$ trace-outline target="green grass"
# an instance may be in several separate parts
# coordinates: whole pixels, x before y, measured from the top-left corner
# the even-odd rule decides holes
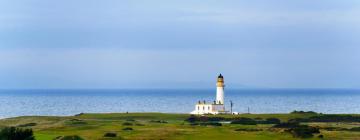
[[[91,113],[78,116],[55,117],[45,116],[28,116],[5,119],[0,120],[0,127],[11,126],[16,126],[31,123],[36,123],[36,126],[27,126],[33,129],[37,140],[51,140],[59,136],[74,135],[78,135],[87,140],[95,140],[102,139],[109,140],[132,139],[148,139],[191,140],[206,139],[210,140],[215,139],[239,139],[262,140],[288,140],[297,139],[290,134],[277,129],[271,129],[271,124],[246,125],[232,124],[223,124],[223,126],[192,126],[187,122],[183,121],[191,115],[187,114],[175,114],[153,113],[114,113],[100,114]],[[236,117],[260,118],[264,119],[269,118],[278,118],[284,122],[296,118],[308,118],[317,114],[242,114],[240,115],[217,115],[225,118]],[[334,140],[332,139],[356,139],[360,138],[360,132],[340,131],[329,131],[321,129],[321,133],[326,137],[324,139]],[[350,128],[360,126],[360,123],[351,122],[345,123],[335,122],[323,123],[305,123],[312,126],[319,126],[320,128],[333,127]],[[103,137],[106,132],[114,132],[119,136],[115,138],[105,138]],[[250,129],[256,129],[262,131],[234,131],[240,128],[243,130]],[[121,130],[126,127],[130,127],[134,129],[130,131]],[[153,121],[165,121],[168,123],[158,123]],[[128,122],[133,125],[123,125],[124,122]],[[320,139],[315,137],[309,139]]]

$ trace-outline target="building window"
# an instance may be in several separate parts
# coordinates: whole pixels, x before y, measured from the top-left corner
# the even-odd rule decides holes
[[[210,106],[208,106],[208,110],[210,110]]]
[[[198,105],[197,109],[200,110]]]
[[[203,110],[205,110],[205,106],[203,106]]]

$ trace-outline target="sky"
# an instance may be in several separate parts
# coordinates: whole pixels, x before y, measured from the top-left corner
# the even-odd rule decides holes
[[[215,88],[216,78],[219,73],[223,73],[227,88],[360,88],[360,0],[297,0],[186,0],[67,0],[55,1],[33,0],[0,0],[0,89],[33,89],[120,88]]]

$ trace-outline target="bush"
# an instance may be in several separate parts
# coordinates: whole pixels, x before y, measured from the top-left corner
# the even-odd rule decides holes
[[[360,122],[360,116],[344,115],[315,115],[317,116],[312,116],[308,118],[297,118],[289,120],[289,121],[304,122]]]
[[[360,122],[360,116],[344,115],[322,115],[320,116],[313,116],[308,119],[309,122]]]
[[[256,121],[250,118],[246,118],[243,117],[239,118],[235,119],[237,120],[231,121],[231,124],[236,124],[251,125],[255,125],[258,123]]]
[[[338,127],[323,127],[322,129],[329,131],[346,131],[350,129]]]
[[[227,120],[223,117],[208,117],[208,121],[222,121]]]
[[[316,133],[320,133],[319,128],[315,127],[313,127],[305,125],[300,125],[300,126],[293,128],[292,128],[288,130],[294,137],[301,138],[308,138],[313,137],[313,134]]]
[[[85,114],[83,113],[78,113],[80,114],[76,114],[73,116],[80,116]]]
[[[295,118],[293,119],[289,119],[288,122],[294,122],[298,123],[303,122],[309,122],[309,119],[307,118]]]
[[[129,122],[125,122],[121,125],[128,126],[132,126],[133,124]]]
[[[276,128],[293,128],[301,126],[298,124],[300,123],[294,122],[286,122],[278,124],[277,124],[271,127]]]
[[[350,131],[360,131],[360,127],[355,127],[350,129],[348,130]]]
[[[191,126],[195,126],[200,124],[199,123],[195,123],[197,122],[193,123],[190,123]]]
[[[198,123],[194,122],[196,123],[190,123],[190,125],[195,126],[199,125],[202,126],[222,126],[222,124],[217,122],[202,122]]]
[[[68,120],[64,123],[67,125],[84,125],[88,123],[83,120],[77,119],[71,119],[69,120]]]
[[[281,123],[273,126],[273,128],[287,128],[286,131],[291,133],[294,137],[301,138],[306,138],[313,137],[313,134],[316,133],[320,133],[319,128],[317,127],[313,127],[305,125],[301,125],[297,122],[287,122],[285,123]]]
[[[280,119],[276,118],[267,118],[265,121],[266,124],[280,124],[281,123]]]
[[[254,119],[241,117],[239,118],[230,118],[218,117],[200,116],[191,115],[191,116],[184,120],[191,123],[202,122],[212,122],[227,121],[231,121],[232,124],[243,124],[248,125],[265,124],[278,124],[281,122],[280,119],[274,118],[268,118],[265,120],[264,120],[261,118],[256,118]]]
[[[134,129],[130,127],[126,127],[126,128],[121,129],[127,131],[132,131]]]
[[[317,112],[311,111],[297,111],[295,110],[290,113],[291,114],[319,114]]]
[[[84,140],[84,139],[77,135],[74,135],[70,136],[60,136],[54,139],[57,140]]]
[[[204,116],[200,116],[199,119],[199,121],[203,122],[207,122],[208,121],[208,117]]]
[[[217,122],[204,122],[199,124],[202,126],[222,126],[222,124]]]
[[[38,124],[36,123],[28,123],[24,124],[21,124],[16,127],[27,127],[36,126]]]
[[[167,121],[161,120],[152,120],[149,122],[156,123],[169,123]]]
[[[32,129],[25,129],[13,127],[6,127],[0,131],[0,140],[35,140]]]
[[[198,121],[205,122],[212,121],[210,122],[219,121],[223,121],[228,119],[229,118],[225,119],[224,117],[214,117],[200,116],[200,117],[193,115],[192,115],[186,119],[184,120],[191,123],[193,123]]]
[[[185,120],[186,121],[187,121],[191,123],[193,123],[199,120],[197,116],[193,115],[192,115]]]
[[[139,126],[146,126],[143,124],[137,123],[134,125]]]
[[[116,137],[117,135],[117,133],[113,132],[108,132],[104,134],[104,137]]]

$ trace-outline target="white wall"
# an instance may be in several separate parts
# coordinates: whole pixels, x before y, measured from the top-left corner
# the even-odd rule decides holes
[[[224,104],[224,87],[217,87],[216,98],[217,103],[221,102],[219,103]]]

